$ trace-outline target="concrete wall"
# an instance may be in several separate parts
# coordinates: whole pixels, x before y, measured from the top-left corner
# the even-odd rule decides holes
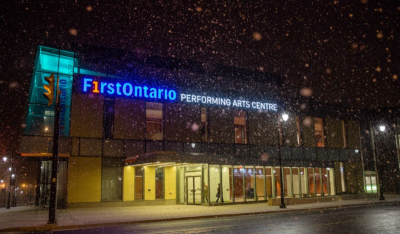
[[[263,145],[278,145],[278,129],[277,131],[278,122],[277,115],[269,113],[258,112],[252,111],[248,111],[249,119],[249,131],[248,136],[250,144]]]
[[[359,127],[359,123],[356,121],[352,121],[348,120],[347,122],[346,120],[348,136],[347,142],[348,142],[347,148],[355,148],[359,149],[360,147],[360,138],[359,133],[360,135]]]
[[[347,184],[346,182],[347,193],[358,194],[363,192],[364,190],[364,186],[363,175],[362,166],[361,162],[345,162],[344,164],[344,168],[346,179]]]
[[[208,121],[209,127],[209,141],[213,143],[228,143],[233,144],[235,139],[234,124],[234,110],[226,108],[221,108],[211,107],[208,109],[209,113],[209,117]]]
[[[303,146],[306,147],[316,147],[315,127],[314,117],[308,116],[301,120],[302,141]]]
[[[344,145],[342,120],[339,119],[325,118],[326,135],[327,139],[327,146],[330,148],[344,148]]]
[[[98,138],[102,138],[103,134],[103,110],[104,98],[101,96],[88,95],[80,94],[72,94],[71,122],[70,137],[83,137]]]
[[[101,169],[102,161],[100,157],[72,157],[69,159],[68,178],[68,203],[85,202],[101,202]]]
[[[164,124],[164,138],[169,141],[194,142],[201,142],[201,120],[200,105],[194,105],[174,103],[165,103],[164,108],[164,117],[165,115]]]
[[[335,162],[334,165],[334,169],[335,175],[334,173],[335,179],[335,186],[336,194],[341,194],[342,192],[341,174],[340,167],[340,162]]]
[[[145,139],[146,115],[146,109],[145,102],[136,100],[116,98],[114,107],[115,111],[114,118],[114,139],[132,139],[141,140]]]

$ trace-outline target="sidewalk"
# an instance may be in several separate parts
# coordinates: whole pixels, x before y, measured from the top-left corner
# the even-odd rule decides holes
[[[303,210],[324,209],[385,203],[400,203],[400,195],[392,194],[386,194],[384,202],[377,199],[343,200],[330,202],[296,205],[290,205],[285,209],[281,209],[276,206],[269,206],[265,203],[260,203],[219,206],[200,206],[180,205],[146,206],[112,207],[92,208],[75,208],[58,210],[57,217],[58,223],[54,225],[48,225],[48,209],[44,210],[33,206],[27,207],[18,207],[7,210],[3,208],[0,209],[0,232],[15,231],[24,231],[65,229],[69,229],[134,223],[189,219],[216,217],[257,214],[264,213],[286,212]]]

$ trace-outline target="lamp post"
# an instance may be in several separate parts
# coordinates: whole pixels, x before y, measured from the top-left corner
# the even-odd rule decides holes
[[[379,169],[378,173],[379,179],[379,191],[380,193],[379,200],[385,200],[385,198],[383,194],[383,185],[382,174],[381,172],[379,176],[379,171],[382,171],[382,163],[380,158],[378,154],[378,151],[375,143],[375,147],[376,155],[379,161]],[[386,130],[386,129],[385,125],[380,125],[379,128],[380,132],[384,133]]]
[[[13,180],[15,175],[12,172],[13,167],[12,162],[13,161],[11,157],[10,161],[10,165],[12,166],[9,167],[10,177],[9,185],[8,190],[8,196],[6,209],[10,209],[11,208],[10,204],[11,196],[11,192],[12,180]],[[7,161],[7,157],[3,157],[3,161]]]
[[[281,200],[280,208],[286,208],[286,206],[284,200],[284,196],[283,179],[283,172],[282,165],[281,148],[281,144],[283,141],[283,132],[281,129],[281,124],[280,117],[278,114],[278,154],[279,158],[280,174]],[[288,120],[289,116],[288,114],[284,113],[282,115],[282,120],[286,122]],[[280,134],[282,134],[282,142],[281,139]]]

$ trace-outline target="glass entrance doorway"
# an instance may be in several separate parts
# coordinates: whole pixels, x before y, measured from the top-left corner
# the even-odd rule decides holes
[[[194,205],[196,204],[201,205],[202,197],[201,181],[201,177],[199,176],[188,176],[187,178],[186,176],[187,200],[187,204],[191,204]]]

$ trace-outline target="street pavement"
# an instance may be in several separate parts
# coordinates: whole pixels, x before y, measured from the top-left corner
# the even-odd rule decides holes
[[[376,198],[372,199],[342,200],[328,202],[287,206],[286,210],[275,206],[269,206],[265,203],[244,204],[216,206],[200,206],[178,205],[148,206],[113,207],[83,208],[74,208],[58,210],[57,216],[58,224],[48,225],[48,210],[39,209],[36,207],[23,207],[11,208],[10,210],[0,209],[0,232],[15,231],[38,231],[68,229],[95,227],[106,227],[112,225],[134,224],[150,222],[171,221],[190,219],[205,219],[210,218],[271,213],[316,210],[324,210],[332,208],[336,208],[354,206],[363,206],[371,204],[400,204],[400,195],[396,194],[392,195],[388,194],[385,201],[380,201]]]
[[[169,233],[256,233],[281,233],[290,234],[335,233],[366,234],[400,233],[400,204],[377,204],[369,206],[348,207],[306,211],[294,211],[290,212],[226,217],[161,222],[130,224],[104,227],[80,229],[57,231],[51,232],[57,234],[83,234],[142,233],[154,234]]]

